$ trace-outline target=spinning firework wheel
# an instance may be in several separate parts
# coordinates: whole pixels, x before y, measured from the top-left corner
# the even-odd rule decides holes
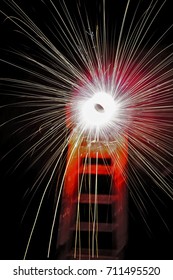
[[[165,41],[165,36],[171,31],[172,21],[168,23],[164,16],[158,17],[160,13],[168,15],[165,9],[167,1],[114,1],[96,1],[89,4],[90,1],[41,1],[28,5],[16,0],[3,0],[0,8],[4,30],[3,48],[1,59],[3,74],[0,81],[3,87],[2,96],[2,120],[0,124],[1,133],[5,148],[2,156],[3,160],[11,156],[1,171],[15,165],[15,171],[21,166],[22,172],[14,172],[16,178],[31,168],[31,182],[25,182],[11,193],[4,178],[8,204],[13,209],[19,204],[20,214],[16,211],[23,223],[24,241],[24,258],[38,255],[50,258],[54,240],[56,221],[59,220],[59,224],[56,248],[57,258],[88,258],[121,258],[121,254],[126,243],[127,231],[127,191],[126,186],[127,138],[128,136],[128,161],[130,167],[128,171],[129,188],[135,208],[135,216],[139,213],[150,231],[150,211],[155,225],[155,213],[159,218],[158,226],[160,231],[160,219],[172,231],[172,215],[170,220],[162,216],[163,208],[172,203],[173,137],[173,84],[173,65],[172,36]],[[64,167],[64,151],[68,150],[65,172],[60,174]],[[66,134],[65,118],[69,122],[70,134]],[[38,249],[37,236],[40,242],[40,248],[44,248],[43,253]],[[45,222],[44,209],[48,218],[49,227]],[[42,222],[42,216],[45,230],[39,229]],[[46,237],[41,240],[43,230]],[[9,187],[14,185],[13,177]],[[70,114],[66,116],[66,106]],[[48,214],[53,207],[53,215]],[[58,183],[53,186],[58,176]],[[161,236],[161,243],[166,248]],[[149,252],[153,251],[148,244]],[[20,240],[17,229],[16,236]],[[9,202],[9,192],[11,197]],[[23,203],[25,208],[23,213]]]
[[[68,151],[67,167],[63,192],[58,234],[57,247],[57,259],[117,259],[122,258],[123,251],[126,244],[127,234],[127,188],[125,171],[127,160],[127,146],[126,139],[123,139],[124,143],[120,148],[116,142],[109,143],[109,145],[102,142],[92,142],[88,143],[85,139],[82,139],[80,145],[76,146],[75,135],[69,144]]]

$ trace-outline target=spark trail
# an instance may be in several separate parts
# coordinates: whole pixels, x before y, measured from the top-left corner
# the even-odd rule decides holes
[[[14,165],[16,170],[29,156],[32,162],[28,169],[38,166],[40,170],[35,181],[25,196],[30,199],[23,215],[31,211],[35,196],[39,193],[39,198],[34,209],[33,219],[24,254],[26,258],[43,208],[53,184],[56,178],[55,206],[51,221],[47,254],[49,258],[51,254],[51,246],[56,229],[56,224],[66,171],[77,148],[85,138],[88,143],[104,142],[108,147],[111,155],[112,151],[110,143],[115,142],[123,148],[122,137],[128,137],[129,168],[128,173],[129,191],[147,226],[147,206],[145,199],[161,217],[160,213],[150,197],[144,182],[145,175],[155,187],[156,196],[158,188],[172,200],[173,194],[170,181],[173,159],[172,147],[173,135],[173,56],[172,51],[173,43],[164,41],[171,31],[172,25],[165,28],[162,33],[154,34],[153,27],[167,1],[149,1],[147,6],[143,1],[138,1],[136,5],[129,0],[117,4],[103,0],[95,3],[96,16],[90,14],[91,4],[76,0],[74,6],[67,1],[37,1],[33,15],[26,6],[18,1],[11,1],[5,0],[1,11],[4,26],[8,25],[13,28],[17,39],[6,52],[5,60],[1,55],[1,63],[6,65],[15,72],[11,76],[0,79],[4,89],[4,97],[6,104],[0,107],[3,113],[10,109],[14,114],[1,122],[1,130],[10,125],[14,128],[11,133],[21,140],[3,155],[4,159],[16,149],[23,149]],[[70,155],[69,163],[64,160],[66,151],[75,135],[76,144]],[[93,214],[93,232],[97,227],[97,202]],[[115,11],[122,8],[121,16]],[[89,242],[93,243],[94,234]],[[75,225],[78,227],[78,217]]]

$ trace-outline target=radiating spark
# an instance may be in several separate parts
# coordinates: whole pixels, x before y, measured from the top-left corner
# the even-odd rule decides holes
[[[22,135],[22,140],[6,152],[3,158],[7,157],[10,153],[26,144],[26,148],[15,163],[16,170],[28,156],[32,157],[32,163],[28,169],[39,163],[41,167],[37,178],[30,190],[30,202],[26,208],[27,213],[37,191],[42,189],[38,206],[26,246],[25,257],[27,257],[28,251],[41,210],[54,175],[62,168],[61,161],[64,162],[64,152],[72,139],[76,134],[76,141],[58,188],[48,247],[48,258],[51,254],[51,247],[60,200],[65,178],[66,171],[76,150],[85,138],[90,143],[96,143],[98,152],[100,141],[107,145],[112,156],[114,151],[110,143],[122,147],[122,154],[125,149],[122,138],[127,136],[129,148],[130,170],[128,177],[131,187],[130,191],[135,203],[140,210],[146,225],[148,226],[146,217],[147,207],[139,190],[143,190],[149,202],[160,216],[159,210],[155,207],[146,190],[140,172],[144,172],[151,181],[172,199],[173,195],[172,186],[162,171],[168,174],[173,170],[173,150],[172,146],[173,136],[173,54],[172,49],[173,43],[163,46],[164,38],[173,26],[169,26],[152,44],[151,32],[154,22],[167,1],[150,1],[149,6],[140,12],[141,0],[135,8],[129,24],[129,11],[133,1],[127,0],[123,16],[118,29],[112,19],[112,24],[108,26],[109,16],[107,12],[108,7],[106,1],[102,2],[102,10],[99,22],[92,21],[86,8],[85,19],[81,8],[82,4],[77,2],[77,19],[73,15],[67,1],[59,1],[56,6],[53,0],[41,1],[42,5],[50,8],[47,12],[52,19],[48,36],[35,22],[15,1],[4,0],[4,2],[10,10],[9,14],[1,10],[1,12],[5,19],[4,24],[11,22],[17,31],[26,42],[33,49],[30,53],[16,41],[16,48],[8,51],[9,59],[0,58],[1,62],[16,70],[17,78],[6,77],[1,79],[1,83],[7,87],[4,93],[9,103],[1,106],[1,110],[5,110],[17,108],[20,112],[0,123],[1,129],[14,123],[18,126],[12,134],[17,135]],[[91,205],[91,193],[89,197],[89,257],[93,257],[95,253],[95,241],[97,234],[98,213],[97,204],[97,177],[96,175],[95,198],[95,204],[94,211]],[[80,199],[81,185],[79,185],[78,207],[76,225],[76,247],[80,240]],[[41,186],[50,170],[51,174],[43,190]],[[115,160],[120,169],[123,169],[117,153]],[[90,218],[94,229],[90,228]],[[43,158],[47,158],[46,162],[41,163]],[[77,247],[73,254],[77,256]],[[18,73],[22,73],[24,78],[20,77]],[[90,154],[90,146],[87,153]],[[14,63],[13,56],[16,58]],[[92,229],[92,238],[90,235]]]

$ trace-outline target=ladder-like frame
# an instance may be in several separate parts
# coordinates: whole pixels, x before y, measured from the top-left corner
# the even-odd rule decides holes
[[[107,143],[94,141],[92,142],[83,139],[77,144],[75,134],[71,139],[68,147],[67,164],[63,189],[59,222],[56,250],[57,259],[122,259],[127,239],[127,184],[126,180],[127,158],[127,139],[123,138],[113,142]]]

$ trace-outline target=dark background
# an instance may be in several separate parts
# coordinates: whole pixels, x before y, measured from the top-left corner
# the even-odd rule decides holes
[[[14,120],[0,128],[0,151],[1,155],[0,168],[1,225],[0,230],[2,235],[1,239],[0,259],[22,259],[24,250],[28,236],[41,194],[49,177],[49,173],[45,178],[38,192],[35,195],[23,220],[22,218],[31,197],[28,193],[36,178],[42,165],[47,161],[48,155],[43,159],[28,170],[28,166],[32,165],[33,157],[28,157],[15,169],[16,161],[23,153],[36,139],[31,139],[23,144],[20,144],[17,148],[13,149],[23,138],[27,136],[27,131],[20,133],[16,133],[17,129],[24,123]],[[147,200],[141,189],[141,196],[146,204],[145,222],[134,202],[131,195],[129,195],[129,238],[125,258],[128,259],[173,259],[173,236],[172,232],[173,228],[172,215],[173,208],[171,199],[158,189],[157,198],[154,192],[154,183],[140,171],[150,197],[160,214],[155,209]],[[56,189],[56,176],[55,176],[45,200],[31,246],[29,252],[28,257],[32,259],[46,259],[46,251],[53,213],[54,194]],[[7,60],[21,65],[25,65],[25,61],[19,61],[16,56],[7,52],[8,49],[25,50],[36,56],[38,55],[38,50],[27,38],[16,32],[14,26],[8,21],[4,21],[4,17],[1,13],[0,20],[0,35],[1,59]],[[40,0],[31,1],[17,1],[33,19],[52,41],[57,45],[56,40],[47,27],[51,22],[51,18],[47,16],[47,10]],[[165,5],[153,24],[151,31],[152,37],[149,43],[152,45],[156,38],[173,23],[171,1],[166,1]],[[113,22],[117,20],[117,29],[121,21],[126,1],[113,1],[109,0],[105,2],[108,4],[109,24],[111,28]],[[24,79],[33,79],[28,74],[6,64],[1,61],[0,64],[1,77],[10,77]],[[0,112],[1,123],[27,111],[27,108],[20,108],[12,106],[2,107]],[[8,97],[9,88],[4,83],[0,85],[1,91],[0,101],[2,105],[18,101],[15,95],[15,93]],[[102,1],[82,1],[86,4],[89,15],[92,22],[98,21],[96,9]],[[163,42],[163,46],[172,42],[173,34],[171,30]],[[129,22],[138,1],[132,1],[128,18]],[[2,1],[0,5],[0,9],[10,14],[14,13]],[[74,15],[76,15],[75,5],[76,1],[66,1]],[[151,1],[142,1],[142,6],[148,5]],[[64,52],[63,46],[59,44],[58,48]],[[30,133],[37,128],[30,126]],[[57,1],[54,1],[59,9],[61,9]],[[172,183],[172,173],[170,173],[170,179]],[[158,1],[160,5],[163,1]],[[32,69],[32,64],[28,66]],[[165,172],[164,169],[159,172]]]

